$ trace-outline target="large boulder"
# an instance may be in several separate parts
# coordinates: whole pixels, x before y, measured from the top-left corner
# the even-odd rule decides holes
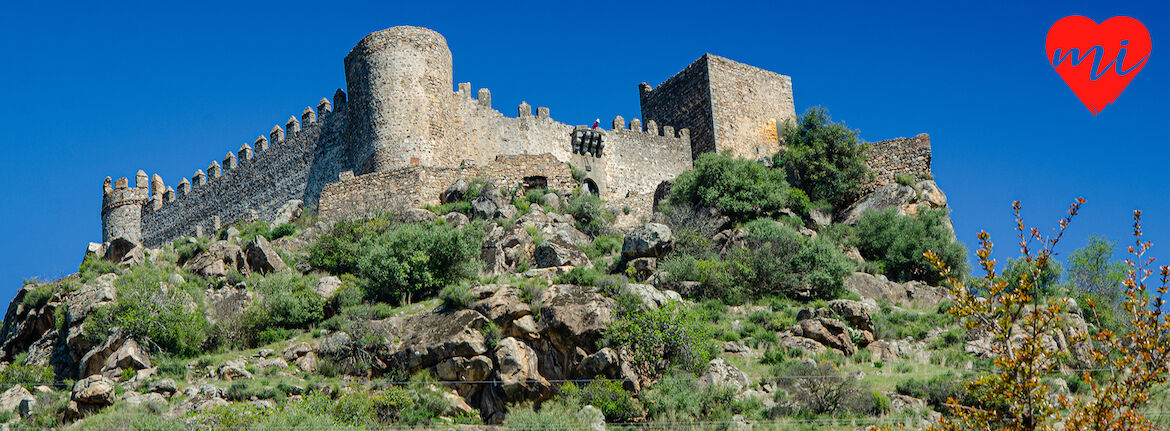
[[[588,266],[590,262],[588,257],[578,248],[568,244],[559,238],[553,238],[545,241],[535,247],[533,255],[535,264],[537,268],[544,268],[566,266]]]
[[[531,311],[530,305],[523,300],[521,289],[508,285],[494,285],[490,284],[477,286],[472,290],[480,299],[472,305],[472,309],[478,312],[502,328],[506,328],[514,321],[530,315]]]
[[[112,239],[106,249],[106,259],[113,262],[132,265],[145,261],[145,249],[141,243],[129,238],[119,236]]]
[[[828,308],[836,315],[857,329],[870,332],[874,332],[874,327],[871,314],[877,312],[877,307],[862,302],[840,299],[827,302]]]
[[[225,240],[219,240],[210,244],[207,249],[183,263],[184,268],[205,277],[222,277],[232,270],[247,274],[249,269],[244,251],[240,246]]]
[[[608,326],[614,319],[615,304],[613,300],[589,288],[570,285],[555,285],[545,289],[540,298],[540,323],[546,335],[562,346],[595,346]]]
[[[303,201],[297,199],[293,199],[288,201],[279,208],[275,217],[272,222],[272,226],[278,226],[284,224],[290,223],[299,218],[303,211]]]
[[[473,200],[471,203],[471,217],[475,219],[490,219],[494,217],[501,206],[492,198],[486,195],[481,195]]]
[[[385,363],[403,365],[410,372],[432,367],[449,358],[456,357],[471,357],[484,354],[490,350],[481,330],[489,324],[489,320],[476,311],[464,309],[446,313],[430,312],[419,313],[401,320],[399,324],[384,321],[380,326],[388,329],[388,345],[390,353]]]
[[[0,413],[5,412],[12,412],[16,411],[22,402],[27,399],[36,399],[27,389],[19,385],[15,385],[10,388],[1,394],[0,395]]]
[[[152,367],[148,353],[132,338],[126,336],[120,328],[115,328],[107,337],[105,341],[89,350],[81,359],[80,364],[79,375],[104,375],[110,377],[118,376],[123,370],[144,370]]]
[[[516,338],[509,337],[502,340],[497,344],[495,353],[498,377],[501,382],[501,386],[508,400],[516,401],[548,394],[551,389],[551,384],[539,374],[536,351]]]
[[[262,235],[257,235],[247,246],[245,250],[248,266],[251,270],[264,274],[280,271],[285,269],[286,265],[277,252]]]
[[[226,288],[208,292],[204,298],[209,306],[206,313],[208,318],[212,323],[229,321],[234,318],[242,315],[254,301],[256,297],[256,293],[246,288],[246,286],[237,286],[233,288]]]
[[[846,224],[852,225],[857,223],[865,211],[870,209],[879,210],[890,208],[896,208],[898,213],[904,215],[916,215],[921,208],[947,208],[947,199],[945,195],[933,180],[922,180],[912,185],[896,184],[887,184],[876,189],[868,195],[863,197],[846,210],[841,216],[841,220]],[[948,216],[944,220],[952,238],[954,238],[954,228]]]
[[[403,212],[401,216],[403,221],[409,223],[433,222],[439,217],[427,209],[413,208]]]
[[[221,365],[217,370],[217,374],[219,378],[225,381],[252,380],[253,376],[246,368],[246,361],[241,359],[228,361]]]
[[[327,299],[332,297],[341,287],[341,280],[335,276],[328,276],[321,278],[315,286],[314,291],[323,298]]]
[[[622,248],[622,257],[627,260],[643,257],[661,257],[673,247],[673,237],[670,228],[663,224],[657,223],[648,223],[643,226],[632,231],[625,237]]]
[[[711,360],[702,376],[698,380],[700,387],[728,385],[734,388],[736,393],[748,388],[750,380],[747,374],[732,365],[727,363],[723,358],[717,358]]]
[[[114,381],[99,375],[92,375],[75,383],[70,396],[70,401],[66,407],[65,416],[66,420],[75,420],[114,404],[116,398]]]
[[[445,203],[454,202],[462,199],[470,187],[470,182],[466,178],[460,177],[446,189],[440,196],[440,202]]]
[[[793,334],[797,336],[812,339],[827,347],[838,350],[848,356],[852,356],[857,351],[857,347],[853,342],[849,332],[849,328],[845,323],[835,319],[823,317],[815,317],[800,321],[793,329]]]
[[[890,281],[883,275],[876,276],[861,272],[855,272],[844,280],[844,286],[846,290],[853,292],[864,298],[887,301],[898,304],[921,308],[932,308],[949,298],[949,293],[946,288],[928,285],[919,281],[911,281],[904,283],[898,283]]]

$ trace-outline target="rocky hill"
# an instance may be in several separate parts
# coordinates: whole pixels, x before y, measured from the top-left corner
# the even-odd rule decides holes
[[[600,429],[609,426],[722,429],[852,428],[900,423],[916,429],[946,411],[946,399],[966,397],[961,382],[990,364],[990,336],[964,330],[946,314],[948,292],[921,259],[924,249],[941,250],[961,269],[967,260],[946,216],[946,198],[930,178],[906,178],[865,195],[845,209],[807,202],[764,164],[713,155],[696,163],[696,170],[660,187],[655,215],[622,232],[612,227],[623,214],[584,190],[564,195],[537,188],[504,190],[478,179],[459,179],[443,192],[439,206],[327,224],[292,203],[274,224],[243,220],[211,237],[184,238],[154,249],[123,238],[88,246],[78,273],[53,282],[27,282],[7,309],[0,338],[0,418],[9,429],[78,427],[84,429],[330,429],[401,427],[437,428]],[[1090,329],[1074,306],[1067,331],[1050,334],[1050,344],[1067,353],[1067,377],[1092,360],[1080,342]],[[1063,392],[1079,390],[1075,377],[1050,379]],[[721,184],[720,168],[755,186]]]

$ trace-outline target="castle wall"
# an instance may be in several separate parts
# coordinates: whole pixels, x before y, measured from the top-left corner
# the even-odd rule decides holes
[[[363,38],[345,58],[345,64],[350,121],[347,125],[346,140],[351,144],[350,165],[360,166],[360,173],[382,171],[404,167],[414,160],[426,166],[442,166],[438,159],[443,148],[441,119],[435,116],[449,100],[452,87],[452,58],[445,40],[438,32],[419,27],[401,26],[372,33]]]
[[[786,76],[717,56],[708,54],[709,84],[717,152],[729,149],[737,156],[753,160],[774,155],[779,149],[776,128],[795,118],[795,112],[791,78]]]
[[[112,184],[110,178],[106,178],[103,188],[102,223],[102,240],[105,242],[120,236],[139,241],[142,236],[142,230],[139,222],[143,204],[147,201],[149,190],[145,173],[139,170],[134,187],[130,187],[126,178],[121,178]]]
[[[643,119],[690,129],[693,159],[706,152],[730,150],[738,157],[756,159],[774,154],[778,151],[777,126],[795,118],[793,94],[790,77],[779,74],[710,54],[705,55],[655,88],[645,83],[639,85]]]
[[[606,133],[605,137],[607,144],[603,158],[607,159],[606,171],[607,199],[621,198],[633,194],[653,193],[658,184],[665,180],[672,179],[692,167],[691,154],[691,143],[688,129],[682,129],[676,133],[672,126],[662,126],[660,135],[658,126],[652,126],[644,132],[636,121],[626,125],[619,116],[615,121],[614,128]]]
[[[149,246],[158,246],[163,242],[182,236],[194,236],[201,232],[212,233],[218,229],[216,218],[225,226],[239,220],[272,220],[281,206],[293,198],[315,203],[316,197],[309,193],[310,172],[319,148],[340,147],[340,137],[338,124],[330,124],[337,116],[326,113],[323,117],[284,137],[275,128],[271,136],[258,139],[255,147],[242,147],[238,153],[230,153],[222,162],[214,161],[205,174],[202,170],[197,171],[190,183],[183,179],[177,191],[162,194],[143,207],[141,218],[142,241]],[[321,169],[336,170],[341,167],[317,165]]]
[[[645,83],[640,84],[639,89],[642,119],[648,123],[652,120],[658,124],[666,124],[689,129],[692,152],[692,158],[697,158],[701,153],[715,151],[715,138],[710,91],[708,86],[709,78],[708,62],[705,55],[659,85],[653,88]]]
[[[415,166],[389,171],[377,172],[356,176],[346,173],[341,174],[339,181],[325,186],[321,194],[318,216],[324,220],[337,220],[370,217],[383,213],[440,204],[440,194],[459,178],[483,178],[501,188],[524,186],[526,179],[543,178],[548,188],[565,192],[573,190],[576,185],[567,165],[549,154],[499,156],[493,162],[481,167],[448,168]]]
[[[863,194],[867,194],[882,186],[895,183],[897,175],[909,175],[914,176],[931,174],[931,145],[929,135],[925,134],[919,134],[912,138],[899,138],[869,143],[869,148],[866,153],[867,163],[875,176],[871,181],[862,186]]]

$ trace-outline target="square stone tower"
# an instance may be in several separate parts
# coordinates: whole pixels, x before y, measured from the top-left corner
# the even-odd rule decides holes
[[[643,119],[680,128],[689,128],[693,158],[705,152],[730,150],[738,157],[753,159],[770,156],[778,151],[778,127],[795,118],[793,95],[790,77],[710,54],[706,54],[655,88],[645,83],[640,84],[640,100]]]

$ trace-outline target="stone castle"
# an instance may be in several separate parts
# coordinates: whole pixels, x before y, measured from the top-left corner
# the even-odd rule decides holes
[[[490,91],[484,87],[473,93],[469,83],[452,84],[452,55],[443,36],[426,28],[403,26],[368,34],[344,58],[346,90],[337,89],[331,101],[325,98],[261,136],[169,187],[158,177],[138,171],[133,188],[126,179],[105,179],[101,214],[103,242],[122,236],[153,246],[183,236],[205,235],[238,220],[271,220],[290,200],[300,200],[326,220],[362,216],[389,210],[437,204],[442,191],[459,177],[488,179],[501,187],[543,187],[564,192],[583,186],[614,205],[634,208],[635,214],[648,214],[657,185],[691,168],[695,157],[709,151],[729,151],[739,157],[758,159],[779,151],[778,126],[796,118],[791,78],[707,53],[656,87],[643,83],[638,86],[642,120],[617,117],[606,127],[573,126],[553,120],[548,108],[520,104],[514,118],[493,109]],[[896,175],[930,173],[930,143],[925,134],[916,137],[871,143],[870,166],[878,173],[872,187],[893,182]]]

